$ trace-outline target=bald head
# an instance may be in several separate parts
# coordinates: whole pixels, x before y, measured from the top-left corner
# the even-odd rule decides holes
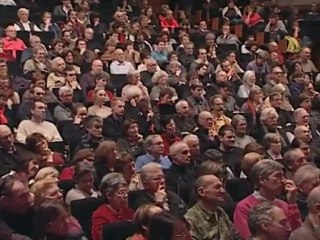
[[[194,187],[196,193],[199,200],[203,202],[207,202],[211,204],[217,204],[224,201],[225,195],[225,191],[223,187],[223,185],[219,178],[213,175],[203,175],[196,180]]]
[[[198,118],[198,122],[200,126],[208,129],[212,127],[213,120],[212,118],[212,114],[210,112],[206,111],[202,111],[202,113],[201,111]]]
[[[8,150],[12,149],[14,140],[13,135],[10,128],[6,125],[0,125],[0,145],[4,151],[10,151]]]

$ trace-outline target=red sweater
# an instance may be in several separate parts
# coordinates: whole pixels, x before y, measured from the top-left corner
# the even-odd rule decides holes
[[[92,236],[92,240],[101,240],[102,228],[105,224],[110,223],[115,223],[113,222],[132,220],[134,212],[133,210],[127,207],[123,207],[120,211],[120,213],[116,213],[112,210],[110,208],[107,204],[103,204],[96,210],[94,212],[92,216],[92,230],[91,228]]]
[[[252,195],[250,195],[238,203],[235,210],[234,215],[234,225],[236,229],[240,234],[243,238],[248,239],[251,235],[251,233],[248,226],[248,214],[250,209],[257,205],[260,201],[260,200],[256,198]],[[279,199],[275,199],[273,203],[277,206],[283,210],[288,219],[289,224],[292,229],[292,231],[300,227],[301,225],[301,221],[299,209],[297,204],[288,204],[284,201]]]

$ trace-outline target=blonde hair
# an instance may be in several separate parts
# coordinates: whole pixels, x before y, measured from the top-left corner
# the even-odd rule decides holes
[[[38,180],[49,179],[53,179],[57,180],[59,176],[59,174],[58,170],[53,167],[43,167],[45,168],[41,168],[37,173],[35,177],[35,182],[40,181]]]
[[[35,205],[38,205],[42,203],[46,190],[55,185],[57,186],[58,182],[57,179],[50,178],[46,178],[38,181],[33,184],[30,189],[33,194],[34,192],[35,198]]]
[[[152,78],[152,83],[154,84],[158,84],[160,77],[164,76],[167,77],[168,77],[168,75],[165,71],[161,70],[156,72],[155,72]]]

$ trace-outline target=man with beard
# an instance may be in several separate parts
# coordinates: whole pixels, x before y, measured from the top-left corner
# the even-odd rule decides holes
[[[221,95],[214,95],[210,100],[210,106],[212,110],[211,112],[213,117],[213,125],[212,127],[214,131],[218,132],[221,127],[225,125],[231,125],[231,119],[225,115],[224,110],[224,103],[223,99]]]
[[[249,227],[252,234],[252,240],[272,239],[275,240],[287,240],[290,234],[291,230],[289,223],[288,225],[288,220],[283,210],[270,202],[264,202],[259,204],[250,210],[248,220]]]
[[[240,177],[241,169],[241,160],[242,152],[243,152],[241,148],[235,147],[235,134],[234,130],[231,126],[225,125],[220,128],[218,134],[220,142],[219,149],[219,150],[222,154],[222,158],[224,162],[231,170],[234,176],[239,177]]]
[[[187,212],[185,216],[189,223],[192,233],[192,239],[230,239],[236,240],[241,238],[234,228],[233,223],[229,220],[228,216],[224,210],[220,207],[218,205],[225,201],[225,190],[223,187],[223,183],[216,176],[212,175],[203,175],[197,179],[194,185],[194,189],[198,199],[197,203],[191,208]]]
[[[290,227],[294,230],[301,226],[301,220],[296,198],[297,188],[293,181],[285,178],[282,164],[276,161],[267,159],[269,160],[261,160],[254,165],[251,172],[252,180],[255,186],[255,192],[244,199],[237,204],[234,214],[234,221],[235,227],[240,233],[243,238],[249,238],[252,234],[249,228],[248,219],[249,210],[265,200],[272,201],[275,205],[283,210],[288,220]],[[276,198],[283,193],[287,194],[286,195],[287,202]]]

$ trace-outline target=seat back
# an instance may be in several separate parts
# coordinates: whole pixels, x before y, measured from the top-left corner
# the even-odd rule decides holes
[[[123,221],[119,222],[107,224],[104,225],[102,231],[102,240],[124,240],[131,236],[135,233],[136,229],[136,226],[129,221]]]
[[[70,211],[72,215],[73,216],[78,220],[85,234],[88,238],[92,238],[91,237],[92,215],[95,210],[102,204],[104,203],[104,199],[102,197],[100,198],[93,198],[89,197],[91,198],[79,199],[81,200],[75,200],[70,203]]]

